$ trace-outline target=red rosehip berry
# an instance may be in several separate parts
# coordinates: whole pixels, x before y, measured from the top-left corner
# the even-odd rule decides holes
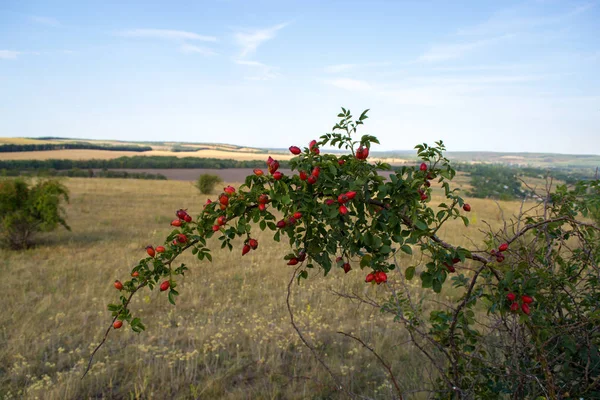
[[[375,273],[375,280],[377,284],[386,283],[387,281],[387,274],[384,272],[380,271]]]
[[[317,178],[313,175],[312,174],[309,178],[308,176],[307,182],[312,185],[313,183],[314,185],[317,181]]]
[[[334,204],[335,202],[335,200],[331,199],[326,199],[325,202],[326,205],[330,206]]]
[[[118,290],[122,290],[123,288],[123,284],[118,280],[117,279],[114,283],[114,287]]]
[[[130,275],[135,278],[139,277],[139,272],[137,271],[135,271]]]
[[[273,173],[273,178],[276,180],[281,180],[283,176],[283,174],[281,172],[277,171]]]
[[[347,195],[345,194],[340,194],[337,199],[338,203],[342,204],[346,203],[349,199]]]
[[[523,295],[521,298],[522,302],[526,304],[530,304],[534,301],[533,298],[527,295]]]
[[[219,201],[221,204],[222,205],[227,206],[229,203],[229,197],[225,194],[224,193],[219,196]]]
[[[220,204],[220,210],[224,211],[225,209],[226,211],[227,205],[223,204]]]
[[[375,280],[375,275],[374,273],[370,273],[366,276],[365,281],[365,282],[369,283]]]
[[[311,173],[311,175],[315,177],[316,178],[318,178],[320,174],[320,167],[316,166],[317,167],[314,167]]]
[[[212,228],[213,232],[216,232],[220,230],[220,226],[218,225],[213,225]]]
[[[192,221],[192,217],[188,214],[186,214],[185,218],[184,216],[184,221],[189,223],[190,222]]]
[[[453,265],[446,263],[442,264],[445,266],[448,271],[452,273],[456,271],[455,267]]]
[[[184,234],[178,234],[177,237],[177,241],[180,243],[186,243],[187,241],[187,236]]]
[[[257,176],[263,176],[264,174],[264,173],[261,169],[257,168],[253,170],[254,174]]]
[[[261,194],[258,198],[258,203],[261,204],[265,204],[269,202],[269,196],[265,194]]]
[[[243,246],[242,252],[242,256],[243,256],[249,252],[250,252],[251,248],[252,247],[248,244],[247,244]]]
[[[299,175],[300,180],[304,181],[307,180],[308,176],[308,175],[305,171],[301,171],[300,170]]]
[[[155,257],[155,249],[150,245],[145,248],[147,253],[150,257]]]
[[[471,210],[471,206],[469,204],[465,203],[463,206],[463,210],[467,212],[470,212]]]
[[[506,297],[509,301],[514,302],[516,298],[516,295],[513,293],[508,293]]]
[[[288,218],[287,223],[289,225],[295,225],[297,221],[296,220],[296,219],[292,216]]]
[[[269,164],[268,165],[268,169],[271,174],[274,174],[278,169],[280,165],[278,161],[274,160]]]
[[[177,219],[178,220],[173,220],[171,223],[172,226],[176,227],[180,227],[182,224],[181,220]]]
[[[293,216],[296,220],[300,220],[302,217],[302,213],[300,212],[295,212],[293,215]]]
[[[258,241],[255,239],[250,239],[249,238],[248,243],[253,250],[256,250],[258,246]]]
[[[299,147],[295,146],[291,146],[290,148],[289,146],[289,150],[292,154],[297,155],[301,153],[301,149]]]
[[[346,161],[343,159],[338,159],[338,165],[342,166],[343,165],[344,165]]]
[[[290,266],[297,265],[299,261],[298,260],[297,258],[293,258],[288,261],[287,265],[292,265]]]
[[[424,184],[426,187],[430,187],[431,185],[430,181],[426,180],[424,183]]]
[[[258,208],[260,211],[264,211],[266,209],[266,205],[264,204],[260,204],[259,203]]]
[[[113,324],[113,328],[116,329],[120,329],[122,327],[123,323],[121,320],[116,320]]]
[[[531,314],[530,313],[530,308],[528,304],[524,303],[521,306],[522,311],[527,315]]]
[[[422,193],[420,196],[421,201],[424,201],[428,199],[428,195],[426,193]]]
[[[355,197],[357,193],[356,191],[350,191],[346,193],[346,195],[349,200],[353,200]]]
[[[160,291],[165,291],[170,288],[170,283],[169,281],[165,281],[160,284]]]
[[[316,147],[317,143],[317,141],[315,140],[311,140],[309,143],[309,150],[311,150],[311,152],[313,148]]]
[[[369,149],[365,147],[361,146],[357,149],[357,150],[355,154],[356,158],[360,160],[364,160],[368,157],[369,153]]]
[[[513,311],[518,311],[519,309],[519,304],[515,302],[513,302],[510,306],[510,310]]]
[[[235,192],[235,188],[231,186],[228,186],[224,188],[224,192],[228,195],[233,195]]]
[[[279,229],[285,228],[286,224],[285,220],[281,220],[276,223],[277,228],[281,228]]]
[[[453,258],[452,261],[454,264],[455,264],[461,261],[460,258],[456,257],[457,258]]]
[[[165,251],[165,247],[163,246],[157,246],[156,248],[156,252],[159,253],[164,253]]]
[[[178,211],[177,209],[176,216],[180,219],[184,219],[185,215],[187,215],[187,214],[186,210],[180,209]]]
[[[306,258],[306,251],[304,250],[299,251],[299,252],[297,257],[298,261],[303,262]]]
[[[427,171],[428,168],[426,163],[421,163],[420,166],[420,171],[424,171],[423,172]]]
[[[498,252],[496,254],[496,261],[499,263],[503,262],[505,259],[504,255],[502,253]]]
[[[344,263],[342,266],[343,269],[345,273],[348,273],[351,269],[351,265],[348,263]]]
[[[503,251],[509,250],[508,249],[508,244],[506,243],[504,243],[499,246],[498,250],[502,252]]]
[[[222,215],[217,218],[217,225],[221,226],[226,224],[227,222],[227,217]]]
[[[339,207],[339,213],[342,215],[346,215],[348,212],[348,210],[346,206],[343,205]]]

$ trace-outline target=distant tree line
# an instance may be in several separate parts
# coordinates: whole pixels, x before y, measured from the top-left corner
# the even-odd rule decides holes
[[[0,170],[16,170],[20,171],[35,170],[68,170],[77,168],[80,169],[177,169],[215,169],[238,168],[266,168],[265,161],[254,160],[252,161],[241,161],[226,159],[188,157],[178,158],[174,156],[134,156],[130,157],[123,157],[107,160],[96,159],[88,160],[71,160],[61,159],[39,160],[0,160]],[[284,161],[280,162],[282,168],[287,167],[288,163]]]
[[[91,169],[83,170],[84,169],[73,168],[75,169],[63,170],[56,170],[52,169],[48,170],[33,170],[25,171],[0,169],[0,177],[32,176],[39,177],[69,177],[92,178],[111,178],[132,179],[155,180],[167,180],[167,177],[158,173],[136,172],[132,172],[112,170],[103,170],[95,171]]]
[[[140,152],[151,151],[152,147],[148,146],[130,145],[102,145],[87,143],[48,143],[46,144],[8,144],[0,145],[0,152],[15,152],[38,151],[73,149],[103,150],[114,151],[127,151]]]

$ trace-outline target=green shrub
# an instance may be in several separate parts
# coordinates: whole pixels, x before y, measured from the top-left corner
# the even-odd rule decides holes
[[[212,174],[201,174],[197,180],[196,186],[202,194],[210,194],[214,190],[214,186],[222,182],[222,180],[219,176]]]
[[[55,229],[60,225],[70,230],[65,220],[65,212],[59,203],[63,200],[68,202],[68,189],[55,179],[41,180],[31,185],[24,178],[0,179],[0,243],[13,249],[22,249],[31,246],[33,235],[38,232],[47,232]]]

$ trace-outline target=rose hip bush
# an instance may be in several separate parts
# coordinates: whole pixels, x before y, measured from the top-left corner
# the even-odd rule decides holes
[[[598,228],[584,219],[598,203],[598,182],[581,182],[573,188],[561,186],[535,205],[506,221],[501,231],[488,231],[486,241],[471,249],[456,247],[436,234],[449,219],[460,219],[468,226],[471,207],[449,183],[456,173],[443,153],[443,143],[416,145],[419,165],[392,170],[389,164],[368,162],[370,146],[378,140],[371,135],[355,136],[368,115],[365,110],[355,121],[349,110],[343,109],[332,132],[310,142],[307,148],[291,146],[290,176],[279,171],[279,162],[269,157],[264,169],[255,169],[238,190],[229,186],[213,201],[208,200],[201,215],[191,216],[183,208],[176,212],[172,231],[163,245],[146,247],[147,256],[131,269],[131,279],[113,282],[120,295],[119,301],[108,306],[114,317],[94,355],[112,330],[128,325],[137,333],[145,329],[141,320],[133,315],[128,305],[138,290],[159,288],[174,305],[178,294],[177,279],[189,269],[184,264],[176,265],[177,256],[189,250],[200,260],[212,261],[210,247],[216,243],[245,255],[265,246],[252,236],[256,229],[272,231],[274,241],[287,240],[290,251],[282,257],[282,264],[292,265],[297,283],[314,273],[357,273],[364,277],[365,285],[378,285],[390,295],[383,304],[356,294],[339,293],[343,298],[376,307],[407,330],[415,350],[423,353],[430,362],[431,382],[424,382],[422,390],[434,398],[594,398],[600,395],[600,317],[599,270],[600,252]],[[425,314],[422,302],[412,298],[405,281],[419,277],[422,288],[438,293],[447,288],[454,293],[449,303],[436,302],[434,311]],[[369,349],[388,372],[399,399],[409,395],[384,359],[358,337],[343,333]],[[422,255],[422,265],[399,265],[396,261],[398,252],[412,254],[414,248]],[[313,353],[327,370],[343,397],[355,395],[343,387],[312,346]],[[446,201],[431,207],[432,181],[442,188]],[[346,150],[345,155],[324,154],[319,150],[326,145]],[[401,284],[388,283],[389,274],[396,274]],[[242,245],[234,248],[233,240],[242,237]],[[306,345],[310,346],[294,325]]]

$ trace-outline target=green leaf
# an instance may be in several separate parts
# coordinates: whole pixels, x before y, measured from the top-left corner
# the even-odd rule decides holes
[[[405,244],[401,246],[401,250],[405,253],[411,255],[413,254],[411,246]]]
[[[420,230],[427,230],[428,228],[427,224],[424,222],[420,220],[417,220],[415,223],[415,227]]]
[[[405,272],[405,276],[407,280],[412,280],[412,279],[414,276],[416,270],[414,266],[411,266],[407,268]]]

